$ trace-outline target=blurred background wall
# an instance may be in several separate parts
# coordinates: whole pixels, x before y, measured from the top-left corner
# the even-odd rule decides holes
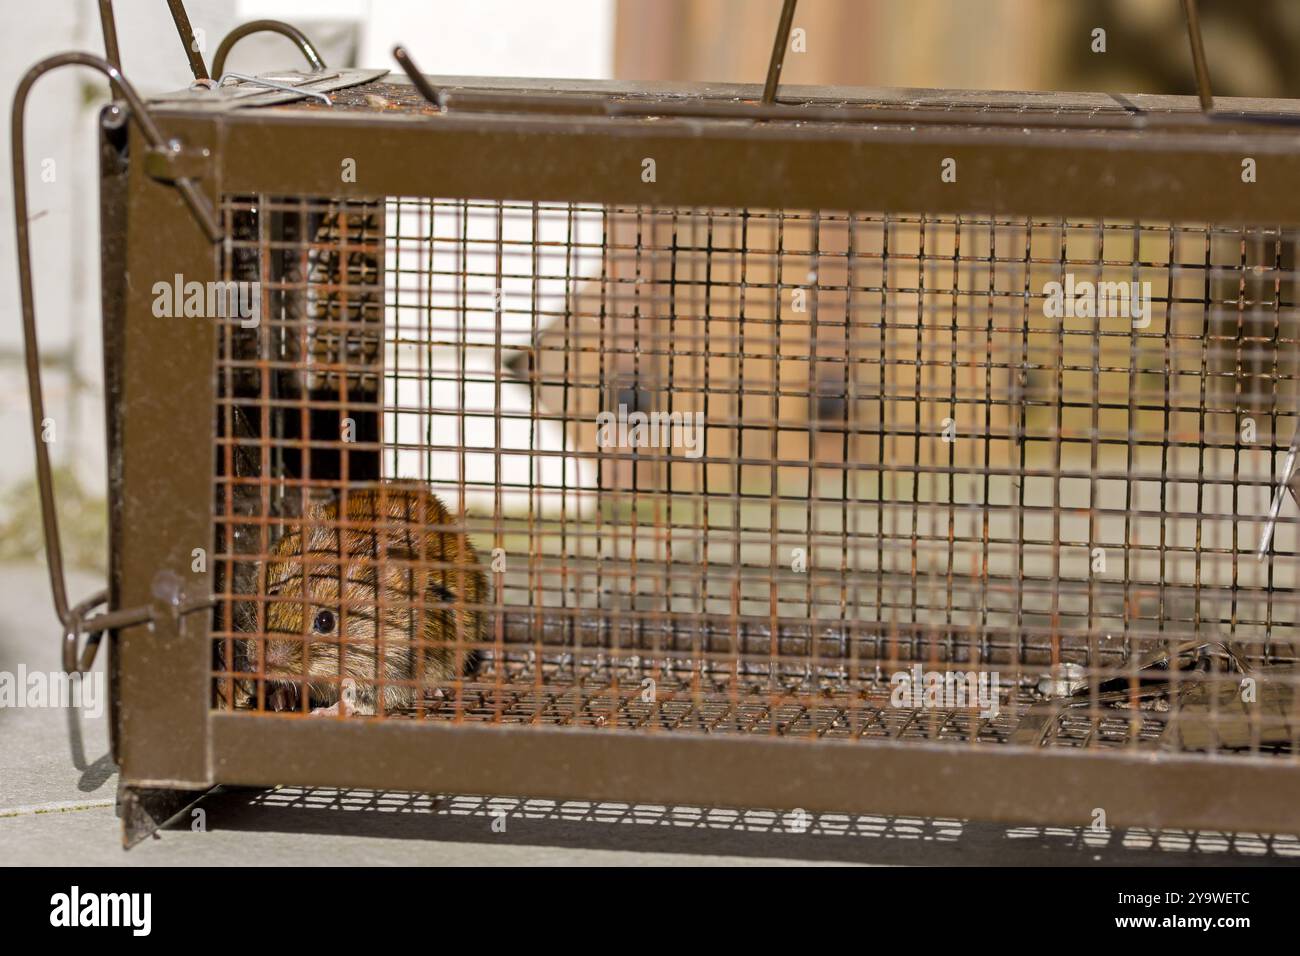
[[[806,31],[807,51],[787,56],[782,79],[788,83],[1016,90],[1094,90],[1110,92],[1193,93],[1185,23],[1177,0],[800,0],[793,26]],[[643,80],[672,79],[762,82],[782,0],[617,0],[614,67],[620,77]],[[1199,7],[1215,91],[1221,95],[1295,96],[1300,88],[1300,63],[1293,54],[1300,39],[1300,5],[1290,0],[1201,0]],[[1091,51],[1093,29],[1106,30],[1106,53]]]
[[[331,66],[389,66],[391,47],[400,40],[431,73],[762,82],[781,0],[188,0],[187,8],[209,59],[223,35],[238,23],[263,16],[290,20],[309,33]],[[806,34],[806,51],[787,56],[784,80],[799,84],[1190,93],[1193,88],[1185,32],[1178,0],[802,0],[794,24]],[[28,108],[28,154],[36,286],[50,413],[57,422],[55,453],[67,516],[64,535],[74,562],[94,567],[103,561],[103,448],[94,117],[107,98],[106,82],[88,71],[65,70],[42,82]],[[7,122],[0,147],[0,326],[0,560],[39,555],[13,241]],[[1300,37],[1300,4],[1290,0],[1201,0],[1202,17],[1215,92],[1221,95],[1284,96],[1300,94],[1300,60],[1291,54]],[[67,49],[102,50],[96,0],[4,1],[0,13],[0,87],[9,97],[27,66],[44,56]],[[190,79],[164,0],[117,0],[117,21],[125,74],[146,94],[184,86]],[[230,69],[253,72],[298,64],[298,53],[280,36],[244,39],[231,58]],[[1092,30],[1106,30],[1106,52],[1093,52]],[[53,159],[55,179],[42,181],[42,162]]]

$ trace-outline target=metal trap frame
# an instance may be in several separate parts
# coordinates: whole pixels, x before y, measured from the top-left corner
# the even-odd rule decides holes
[[[14,105],[19,159],[25,92],[44,69],[73,62],[105,69],[125,100],[105,110],[101,135],[112,572],[109,591],[69,609],[63,588],[47,450],[37,438],[48,552],[69,669],[86,668],[102,633],[110,634],[113,741],[132,840],[213,784],[333,786],[788,810],[889,813],[1077,826],[1103,811],[1108,824],[1294,833],[1300,789],[1295,580],[1296,286],[1300,106],[1291,101],[1212,101],[1197,43],[1202,103],[1184,97],[961,93],[777,87],[795,4],[785,4],[766,88],[426,78],[399,48],[408,83],[371,71],[330,71],[297,32],[313,70],[213,83],[144,104],[110,63],[76,53],[34,67]],[[359,672],[345,661],[405,639],[395,619],[439,638],[411,670]],[[20,160],[14,163],[34,425],[42,420]],[[201,293],[187,318],[191,287],[260,290],[255,311],[216,314]],[[343,712],[348,679],[376,686],[374,714]],[[436,493],[446,514],[391,510],[421,489]],[[330,645],[337,674],[306,670]],[[279,654],[303,656],[299,671],[271,670]],[[335,638],[313,632],[324,608]],[[340,557],[355,537],[370,553]]]

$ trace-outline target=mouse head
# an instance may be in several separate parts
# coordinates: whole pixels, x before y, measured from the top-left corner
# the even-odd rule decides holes
[[[450,519],[434,495],[387,491],[382,513],[372,492],[350,494],[347,520],[340,522],[336,503],[311,509],[300,526],[291,527],[269,555],[264,578],[265,607],[264,640],[249,639],[239,642],[248,670],[258,671],[259,652],[264,655],[268,705],[273,709],[299,705],[304,691],[314,700],[335,701],[344,678],[373,689],[376,678],[408,683],[420,674],[442,680],[452,675],[454,654],[446,647],[452,640],[481,641],[482,612],[460,609],[483,602],[487,584],[476,563],[466,570],[459,563],[477,560],[472,548],[459,535],[443,530]],[[414,665],[423,650],[423,669]]]

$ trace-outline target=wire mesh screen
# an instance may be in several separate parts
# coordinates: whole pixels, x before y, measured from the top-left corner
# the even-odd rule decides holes
[[[262,712],[866,739],[936,739],[1076,747],[1117,746],[1293,755],[1299,737],[1294,692],[1296,504],[1285,482],[1297,419],[1294,236],[1272,228],[746,209],[684,209],[387,197],[368,202],[228,196],[222,279],[260,288],[258,315],[225,320],[218,329],[214,707]]]

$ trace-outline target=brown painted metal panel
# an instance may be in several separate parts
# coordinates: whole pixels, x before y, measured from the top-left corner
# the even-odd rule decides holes
[[[127,280],[125,265],[130,166],[126,154],[127,133],[124,115],[110,108],[101,113],[99,152],[100,163],[101,304],[103,316],[103,356],[105,399],[109,542],[111,550],[121,539],[121,492],[122,488],[121,411],[118,399],[121,387],[123,338]],[[121,566],[116,554],[110,553],[109,607],[121,607]],[[119,762],[118,702],[115,694],[110,694],[110,745],[114,759]],[[109,652],[110,683],[113,688],[119,687],[117,654]],[[116,640],[115,631],[109,640],[110,648]]]
[[[1178,219],[1184,221],[1300,223],[1300,195],[1278,186],[1300,178],[1300,150],[1290,129],[1201,127],[1175,130],[1075,130],[945,126],[931,110],[915,110],[916,123],[774,123],[696,118],[541,117],[451,111],[443,116],[288,110],[236,111],[212,120],[226,126],[225,176],[230,192],[350,196],[394,195],[853,210]],[[1242,158],[1257,160],[1258,182],[1242,183]],[[641,182],[642,160],[656,159],[657,182]],[[346,157],[356,161],[356,182],[342,182],[341,164]],[[941,163],[956,159],[957,181],[941,181]]]
[[[155,282],[173,283],[177,273],[187,281],[206,282],[216,276],[216,253],[175,188],[147,177],[139,160],[146,146],[132,128],[126,269],[127,285],[119,412],[123,475],[115,508],[120,514],[116,577],[121,583],[121,606],[155,603],[154,586],[160,575],[171,576],[187,599],[206,596],[211,590],[210,574],[191,571],[194,548],[211,549],[210,487],[213,457],[212,386],[214,330],[209,320],[153,315]],[[117,661],[121,773],[125,784],[201,786],[207,783],[208,642],[209,614],[197,613],[175,618],[164,612],[154,625],[128,628],[119,633],[113,649]],[[171,121],[164,126],[191,146],[215,148],[210,129]],[[215,196],[216,182],[209,178],[202,187]]]
[[[1077,826],[1091,825],[1095,808],[1104,808],[1108,826],[1184,827],[1275,832],[1293,832],[1300,803],[1300,771],[1281,772],[1267,760],[1212,761],[1143,753],[1054,753],[1014,747],[947,746],[922,743],[848,743],[755,737],[736,739],[674,734],[373,722],[218,715],[213,717],[213,779],[247,785],[289,784],[392,788],[423,792],[526,795],[534,797],[836,812],[899,814]]]

